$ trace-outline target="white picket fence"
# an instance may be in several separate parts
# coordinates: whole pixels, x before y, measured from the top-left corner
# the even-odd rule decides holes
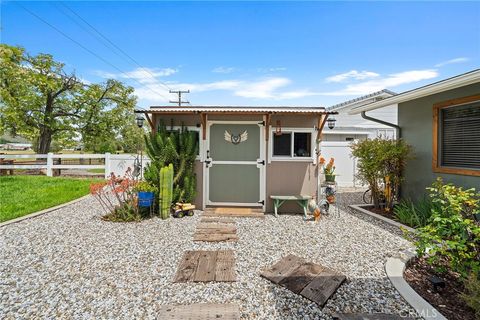
[[[91,169],[104,169],[105,174],[105,178],[108,178],[112,172],[116,175],[124,175],[128,167],[133,168],[136,157],[136,154],[112,154],[108,153],[102,154],[59,154],[49,153],[47,154],[18,154],[0,155],[0,170],[23,169],[27,169],[45,170],[47,176],[53,176],[54,170],[59,169],[63,170],[70,169],[82,169],[86,170]],[[78,159],[80,163],[78,164],[62,164],[61,159]],[[88,159],[103,159],[103,164],[84,164],[81,162],[87,162]],[[151,161],[146,155],[141,160],[143,167]],[[34,163],[17,163],[14,161],[22,161],[27,162],[32,162]],[[14,160],[13,164],[12,162],[8,160]],[[56,164],[55,162],[60,162],[60,164]],[[54,161],[57,159],[61,161]]]

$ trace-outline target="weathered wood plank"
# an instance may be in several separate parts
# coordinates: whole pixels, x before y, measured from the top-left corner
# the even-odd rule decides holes
[[[236,231],[236,226],[232,226],[231,224],[225,223],[198,223],[197,225],[197,229],[208,229],[227,228],[231,228],[233,227]]]
[[[192,281],[193,276],[195,273],[198,264],[198,260],[200,253],[199,251],[186,251],[183,256],[180,262],[173,282],[185,282]]]
[[[295,269],[278,283],[295,293],[299,293],[318,275],[325,269],[322,266],[311,262],[307,262],[302,264],[297,268]]]
[[[228,234],[234,234],[236,233],[236,229],[233,225],[233,227],[228,227],[210,228],[198,228],[197,226],[196,234],[202,233],[221,234],[223,233]]]
[[[239,237],[235,234],[209,234],[199,233],[194,235],[193,241],[215,242],[219,242],[224,241],[228,242],[237,241]]]
[[[236,281],[235,266],[235,258],[233,250],[221,250],[217,252],[217,257],[215,271],[215,281],[231,282]]]
[[[195,271],[193,278],[193,282],[207,282],[215,280],[215,269],[216,263],[217,251],[201,251],[200,255],[198,259],[198,265]]]
[[[204,304],[178,305],[166,305],[161,307],[157,317],[158,319],[173,320],[183,320],[187,319],[192,320],[216,320],[220,319],[225,320],[240,320],[240,312],[237,304],[220,304],[206,303]]]
[[[235,220],[229,218],[215,217],[203,217],[202,219],[201,217],[200,223],[223,223],[234,224],[235,222]]]
[[[326,303],[327,300],[331,297],[346,278],[345,276],[327,269],[315,277],[300,293],[300,295],[322,306]]]
[[[271,267],[261,272],[260,275],[265,278],[277,284],[285,278],[289,274],[298,267],[306,261],[302,258],[290,254],[283,258],[278,262]]]
[[[403,316],[391,314],[380,313],[370,314],[362,313],[356,314],[348,313],[346,314],[335,314],[334,313],[333,318],[339,320],[403,320],[416,319],[413,317],[407,316]]]

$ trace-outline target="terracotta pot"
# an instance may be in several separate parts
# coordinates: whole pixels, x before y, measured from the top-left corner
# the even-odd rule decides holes
[[[333,195],[329,195],[331,196],[327,196],[326,198],[329,203],[332,204],[335,202],[335,196]]]

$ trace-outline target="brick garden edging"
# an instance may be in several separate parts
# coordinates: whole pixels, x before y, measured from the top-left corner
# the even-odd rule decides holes
[[[24,220],[29,219],[48,213],[62,208],[67,206],[78,202],[90,196],[90,194],[81,197],[65,203],[49,208],[39,211],[23,216],[16,218],[0,223],[0,228],[14,223],[20,222]]]

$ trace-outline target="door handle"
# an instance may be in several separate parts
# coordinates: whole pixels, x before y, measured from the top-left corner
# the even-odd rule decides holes
[[[257,164],[260,164],[265,165],[265,160],[260,160],[262,161],[257,161]]]

